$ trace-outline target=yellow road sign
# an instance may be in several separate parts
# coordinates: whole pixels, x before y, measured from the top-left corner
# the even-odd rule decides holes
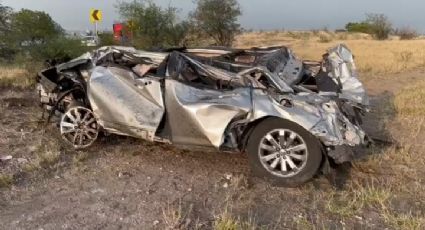
[[[90,12],[90,20],[93,24],[94,23],[102,21],[102,11],[97,9],[92,9]]]

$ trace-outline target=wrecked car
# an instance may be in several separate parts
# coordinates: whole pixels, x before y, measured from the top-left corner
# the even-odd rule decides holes
[[[252,48],[247,50],[215,48],[165,50],[161,52],[149,52],[127,47],[103,47],[73,60],[49,68],[39,73],[37,86],[41,104],[49,113],[48,121],[56,115],[62,138],[76,149],[90,147],[101,133],[109,133],[134,137],[154,142],[161,142],[183,147],[198,147],[228,152],[246,152],[253,171],[256,175],[267,178],[277,184],[285,186],[297,186],[311,179],[319,170],[332,162],[338,164],[352,160],[356,153],[356,147],[369,144],[369,139],[361,127],[361,117],[368,108],[368,99],[362,83],[358,79],[353,54],[344,44],[327,51],[321,62],[301,61],[286,47]]]

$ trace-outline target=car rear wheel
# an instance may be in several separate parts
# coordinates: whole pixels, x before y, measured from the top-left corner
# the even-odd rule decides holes
[[[60,131],[62,136],[65,141],[74,146],[74,148],[79,149],[86,148],[92,145],[96,140],[98,136],[99,130],[99,126],[94,115],[92,111],[87,108],[80,106],[75,106],[68,109],[62,117],[60,124]]]
[[[312,135],[302,127],[292,122],[283,119],[271,118],[262,122],[255,127],[248,141],[247,149],[248,155],[253,172],[258,176],[266,178],[276,185],[291,187],[299,186],[312,178],[317,172],[321,164],[322,156],[320,142]]]

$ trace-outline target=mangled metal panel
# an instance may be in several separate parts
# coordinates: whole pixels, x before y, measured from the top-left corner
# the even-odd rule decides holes
[[[311,133],[317,137],[327,146],[333,146],[346,145],[353,146],[357,145],[364,144],[365,140],[365,133],[357,126],[353,124],[342,114],[337,105],[334,101],[329,101],[323,104],[322,104],[320,109],[323,119],[310,130]]]
[[[223,144],[226,129],[233,119],[239,117],[243,117],[247,115],[251,108],[250,93],[250,88],[240,88],[228,91],[223,91],[195,88],[171,79],[166,79],[165,103],[167,108],[167,117],[166,121],[170,128],[170,137],[172,142],[178,144],[205,146],[213,146],[218,149]]]
[[[280,97],[274,98],[267,93],[262,90],[253,90],[253,111],[250,120],[253,121],[266,117],[277,117],[285,119],[296,123],[308,130],[312,129],[315,125],[321,121],[322,117],[319,110],[316,105],[312,105],[300,100],[293,98],[291,100],[290,105],[284,106],[277,100]]]
[[[256,67],[249,69],[239,72],[238,74],[241,78],[242,79],[246,79],[246,86],[250,86],[256,88],[262,88],[266,89],[267,88],[264,84],[259,81],[258,77],[255,76],[256,75],[260,77],[265,77],[267,80],[268,84],[281,93],[293,93],[294,91],[289,85],[275,74],[271,73],[269,70],[264,67]],[[255,74],[253,78],[250,74]]]
[[[290,106],[283,106],[275,103],[275,107],[280,108],[280,116],[279,117],[292,121],[300,125],[310,132],[315,136],[321,140],[324,145],[329,146],[347,145],[352,146],[366,143],[365,142],[365,134],[363,130],[349,121],[340,110],[337,104],[331,99],[312,93],[301,93],[296,95],[292,94],[275,96],[275,100],[282,101],[281,104],[286,102],[287,100]],[[291,109],[291,107],[298,109],[296,110]]]
[[[60,72],[64,70],[66,70],[91,62],[92,55],[90,54],[92,53],[85,53],[85,54],[70,61],[56,66],[57,71]]]
[[[225,92],[213,90],[199,89],[191,87],[174,80],[166,80],[166,94],[165,99],[168,110],[167,115],[167,121],[171,128],[170,137],[173,143],[209,146],[213,146],[219,150],[224,142],[227,128],[233,122],[244,121],[248,123],[267,117],[276,117],[288,120],[300,125],[322,141],[326,146],[348,145],[353,146],[363,144],[365,134],[360,128],[352,124],[339,111],[337,106],[334,102],[321,99],[313,103],[302,98],[292,97],[290,106],[284,106],[264,91],[260,89],[240,88],[236,90]]]
[[[235,87],[243,87],[245,84],[241,78],[236,74],[217,68],[203,64],[197,61],[182,53],[174,52],[169,55],[167,66],[166,76],[177,79],[190,82],[196,79],[198,79],[205,84],[210,84],[212,85],[218,81],[220,81],[224,84]],[[194,76],[187,76],[188,70],[194,72],[190,73]]]
[[[330,77],[334,78],[334,81],[342,86],[341,93],[339,97],[365,106],[369,105],[369,100],[367,94],[363,85],[358,78],[358,74],[354,60],[354,57],[351,51],[345,46],[345,45],[341,44],[329,50],[327,59],[330,65],[328,66],[330,73]]]
[[[250,94],[245,93],[245,100],[250,100],[252,103],[247,114],[244,119],[251,122],[264,117],[277,117],[292,121],[300,125],[317,137],[326,145],[342,145],[347,144],[351,146],[360,144],[363,142],[365,134],[360,128],[352,124],[340,111],[337,104],[328,98],[324,98],[314,93],[302,95],[294,95],[292,88],[287,85],[283,80],[263,67],[255,67],[238,73],[238,79],[245,84],[241,89],[252,90]],[[178,89],[186,88],[173,97],[165,96],[170,101],[174,100],[174,104],[168,105],[167,108],[172,107],[171,111],[180,111],[179,114],[187,114],[179,119],[183,120],[190,117],[192,126],[187,131],[174,128],[172,138],[182,139],[181,143],[187,142],[190,137],[190,133],[194,134],[192,142],[204,145],[211,143],[216,147],[221,146],[225,134],[219,132],[224,131],[229,121],[243,114],[221,113],[217,113],[223,115],[228,115],[227,119],[219,119],[226,121],[215,134],[211,130],[207,131],[208,126],[203,126],[203,119],[198,117],[195,108],[198,104],[204,106],[209,100],[201,100],[197,95],[211,94],[212,98],[218,99],[220,95],[224,95],[225,91],[210,91],[208,94],[206,89],[198,89],[182,84]],[[212,67],[201,64],[187,57],[182,54],[178,54],[175,62],[170,62],[171,74],[181,73],[175,69],[184,69],[187,61],[196,66],[197,70],[206,75],[211,73],[210,71]],[[290,93],[281,98],[288,97],[291,101],[290,106],[284,106],[280,103],[279,96],[273,98],[265,87],[260,84],[251,74],[260,73],[268,77],[268,81],[273,84],[280,93]],[[232,73],[222,72],[220,76],[211,74],[219,79],[234,79]],[[191,110],[187,108],[180,112],[185,102],[190,101],[190,106]],[[169,123],[174,123],[173,119],[176,115],[168,113]],[[166,90],[168,91],[170,87],[175,87],[178,83],[171,85],[167,83]],[[207,124],[215,124],[209,116]],[[211,112],[212,117],[220,117]],[[183,101],[183,103],[176,103],[176,101]],[[239,107],[238,103],[233,105]],[[186,110],[192,111],[192,113],[187,112]],[[194,131],[193,127],[198,127]]]
[[[260,48],[248,50],[235,50],[219,57],[213,58],[209,58],[195,57],[196,61],[200,61],[204,64],[226,70],[233,73],[237,73],[252,68],[261,68],[277,76],[288,85],[293,85],[298,83],[301,81],[303,74],[303,65],[302,61],[295,57],[291,51],[285,47],[272,47],[270,48]],[[245,61],[241,63],[238,61],[241,57]],[[251,61],[245,62],[250,59]],[[209,50],[203,50],[207,52]]]
[[[136,75],[130,71],[115,67],[96,67],[93,72],[89,81],[88,91],[88,95],[93,111],[96,115],[100,124],[107,130],[114,133],[122,134],[146,139],[154,141],[156,131],[162,119],[164,112],[164,105],[162,99],[162,91],[161,86],[158,80],[151,78],[137,79]]]
[[[267,88],[254,76],[249,75],[256,75],[265,77],[270,85],[282,93],[294,93],[293,89],[282,79],[275,74],[270,72],[266,67],[255,67],[244,70],[238,73],[235,73],[204,64],[184,54],[177,52],[173,52],[169,58],[167,68],[167,76],[171,76],[173,78],[189,81],[199,78],[204,83],[212,85],[216,84],[217,82],[229,87],[252,87]],[[191,68],[194,70],[193,74],[193,78],[183,73]]]
[[[302,69],[303,65],[301,61],[296,58],[289,49],[282,47],[282,48],[275,50],[260,57],[258,59],[253,65],[259,66],[263,66],[267,68],[271,72],[277,75],[284,81],[289,85],[297,84],[301,79],[302,75]]]
[[[102,47],[92,53],[91,57],[92,57],[94,63],[97,63],[111,54],[115,53],[123,56],[128,60],[137,62],[141,60],[145,60],[151,64],[158,64],[162,62],[168,55],[168,53],[156,52],[150,52],[141,50],[137,50],[133,47],[113,46],[105,46],[107,47]]]
[[[231,49],[220,49],[202,48],[191,48],[189,49],[184,49],[185,53],[189,53],[194,54],[199,56],[208,57],[217,57],[217,56],[229,54],[234,52],[237,50]]]
[[[93,64],[92,68],[96,66],[105,59],[114,54],[118,54],[124,56],[127,60],[137,62],[141,60],[145,61],[146,63],[158,65],[168,56],[168,53],[154,52],[149,52],[136,49],[132,47],[114,46],[105,46],[91,52],[88,52],[70,61],[56,66],[58,72],[76,67],[82,65],[89,63]]]

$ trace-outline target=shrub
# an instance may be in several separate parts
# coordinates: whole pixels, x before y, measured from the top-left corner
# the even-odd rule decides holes
[[[340,32],[342,33],[337,33],[337,39],[340,40],[347,40],[348,38],[348,34],[344,32]]]
[[[58,38],[50,41],[42,45],[33,47],[31,51],[31,58],[39,60],[54,59],[59,59],[63,60],[73,58],[79,56],[83,53],[87,51],[90,47],[82,46],[81,40],[62,37],[63,38]]]
[[[12,62],[14,58],[18,51],[5,45],[2,46],[0,43],[0,63],[10,63]]]
[[[178,46],[183,42],[188,30],[187,22],[183,21],[179,21],[177,15],[178,9],[170,6],[164,9],[153,1],[137,0],[129,2],[119,2],[117,6],[118,11],[121,17],[122,18],[133,23],[133,45],[142,48],[156,48],[168,46]]]
[[[241,31],[241,27],[238,22],[238,18],[242,13],[239,3],[235,0],[197,0],[197,6],[195,10],[191,14],[192,21],[194,22],[195,26],[199,32],[213,38],[216,44],[220,46],[230,46],[233,42],[236,35]]]
[[[319,37],[319,42],[324,43],[328,43],[332,41],[332,38],[329,36],[322,34],[320,34]]]
[[[366,22],[371,25],[372,33],[372,34],[375,38],[379,40],[383,40],[388,39],[389,35],[393,31],[392,27],[392,23],[389,21],[388,17],[383,14],[367,14],[367,17]]]
[[[0,5],[0,37],[0,58],[9,62],[21,62],[16,64],[39,62],[43,62],[47,59],[67,59],[81,54],[84,50],[80,40],[67,38],[63,28],[51,18],[49,14],[41,11],[35,11],[24,9],[16,12],[9,8],[6,8]]]
[[[346,28],[348,32],[358,32],[365,33],[373,35],[374,38],[379,40],[383,40],[388,39],[389,35],[393,31],[392,24],[389,20],[388,17],[383,14],[367,14],[366,16],[366,20],[362,22],[351,22],[346,25]]]
[[[101,33],[98,35],[100,42],[100,46],[106,46],[117,45],[117,43],[114,39],[114,35],[112,33],[108,32],[103,32],[105,33]]]
[[[410,40],[414,39],[419,36],[418,35],[417,31],[411,28],[407,27],[402,27],[404,28],[397,29],[395,32],[396,35],[400,37],[401,40]]]
[[[319,36],[320,32],[320,30],[316,29],[312,29],[311,31],[314,36]]]

